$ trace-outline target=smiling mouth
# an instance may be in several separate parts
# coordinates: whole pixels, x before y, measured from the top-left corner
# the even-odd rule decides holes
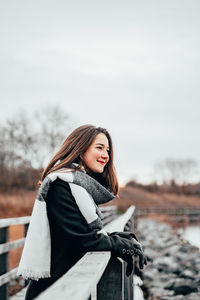
[[[101,165],[105,165],[105,162],[100,161],[96,161],[99,162]]]

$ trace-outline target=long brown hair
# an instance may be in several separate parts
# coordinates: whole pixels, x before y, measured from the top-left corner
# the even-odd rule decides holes
[[[70,168],[72,163],[77,163],[78,165],[74,169],[79,170],[85,165],[81,158],[85,152],[92,143],[96,136],[100,133],[105,134],[108,140],[109,144],[109,160],[105,167],[103,172],[102,177],[106,182],[114,194],[115,196],[118,192],[119,186],[113,162],[113,147],[112,140],[110,135],[106,129],[101,127],[96,127],[92,125],[82,125],[74,130],[65,140],[60,148],[50,161],[46,168],[44,170],[42,174],[41,180],[43,180],[49,173],[53,172],[62,168]]]

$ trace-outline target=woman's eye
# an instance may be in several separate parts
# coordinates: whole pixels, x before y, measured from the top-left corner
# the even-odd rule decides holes
[[[103,147],[101,146],[97,146],[97,149],[103,150]],[[106,150],[108,154],[110,154],[110,150]]]

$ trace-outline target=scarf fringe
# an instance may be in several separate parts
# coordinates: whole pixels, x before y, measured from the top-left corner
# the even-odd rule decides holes
[[[44,278],[50,278],[51,276],[49,271],[44,272],[32,270],[33,269],[22,269],[20,272],[20,273],[24,279],[28,280],[29,279],[38,281],[39,279]]]

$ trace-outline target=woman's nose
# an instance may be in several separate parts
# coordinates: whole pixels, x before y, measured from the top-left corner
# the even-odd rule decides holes
[[[107,152],[108,151],[104,151],[102,154],[102,158],[106,159],[110,157],[109,156]]]

